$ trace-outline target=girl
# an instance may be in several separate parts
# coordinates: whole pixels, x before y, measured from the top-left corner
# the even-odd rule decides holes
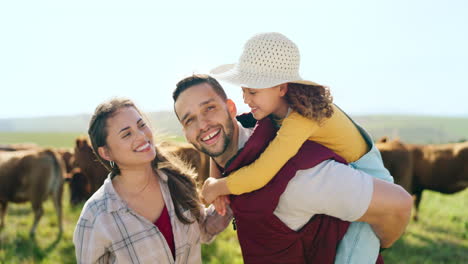
[[[179,161],[169,158],[155,148],[152,132],[134,103],[127,99],[114,99],[98,105],[90,122],[88,133],[96,156],[110,172],[102,187],[97,190],[85,204],[75,229],[73,239],[76,249],[77,263],[201,263],[201,252],[200,241],[207,243],[228,225],[230,216],[218,217],[213,208],[205,209],[199,200],[194,180],[190,174]]]
[[[328,88],[312,82],[302,80],[298,72],[300,56],[297,46],[286,37],[278,33],[265,33],[254,36],[245,44],[243,53],[237,64],[222,65],[211,72],[214,77],[243,87],[244,102],[248,104],[254,118],[259,120],[269,116],[280,128],[276,137],[255,162],[232,173],[227,177],[219,179],[219,171],[216,166],[212,166],[213,173],[203,186],[202,195],[206,202],[211,202],[220,195],[233,194],[237,195],[256,190],[266,185],[291,157],[295,155],[306,140],[312,140],[329,148],[344,158],[350,165],[375,177],[392,182],[394,180],[383,165],[380,154],[373,144],[369,135],[333,103]],[[354,243],[340,243],[348,249],[337,252],[337,263],[365,263],[378,253],[378,241],[368,225],[364,223],[352,223],[344,240],[350,241],[362,236],[370,241],[368,251],[356,251]],[[215,203],[221,213],[224,213],[223,199],[216,199]]]

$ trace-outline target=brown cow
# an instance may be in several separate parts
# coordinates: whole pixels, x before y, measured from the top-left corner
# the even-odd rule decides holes
[[[415,212],[413,218],[417,220],[419,207],[422,197],[422,192],[426,189],[448,194],[454,193],[462,190],[468,187],[468,142],[460,143],[434,145],[424,145],[404,144],[411,154],[412,164],[412,168],[410,168],[412,175],[411,187],[410,192],[415,195]],[[406,159],[398,155],[399,161],[389,160],[396,156],[382,155],[384,160],[384,164],[394,164]],[[396,179],[407,177],[390,167],[389,170]],[[382,148],[382,144],[389,144],[392,142],[377,144],[378,148]],[[398,148],[394,151],[400,151]]]
[[[70,201],[73,206],[74,206],[81,202],[86,200],[91,192],[87,177],[82,173],[80,168],[73,168],[70,174],[71,175],[69,179],[68,178],[70,189]]]
[[[66,178],[70,178],[70,174],[72,171],[76,166],[73,150],[61,148],[56,150],[61,156],[63,161],[65,165],[67,175]]]
[[[411,151],[398,139],[390,141],[386,136],[377,141],[376,146],[379,150],[382,156],[383,161],[385,166],[389,171],[394,178],[396,184],[401,186],[410,193],[412,192],[413,168],[413,159]]]
[[[424,189],[432,190],[446,194],[451,194],[465,189],[468,185],[468,142],[460,143],[434,145],[417,145],[407,144],[413,155],[413,186],[412,190],[416,197],[415,204],[416,214],[422,198],[422,193]],[[417,213],[414,218],[417,219]]]
[[[99,162],[94,153],[88,139],[85,137],[77,137],[74,151],[75,157],[75,161],[77,166],[82,171],[78,172],[80,176],[75,177],[84,177],[84,186],[82,180],[78,181],[81,184],[74,184],[73,178],[70,185],[71,193],[71,197],[78,197],[71,204],[75,204],[80,201],[81,197],[89,198],[102,185],[108,174],[107,169]],[[86,188],[82,189],[85,185]]]
[[[74,167],[77,167],[74,163],[74,155],[71,149],[59,148],[59,149],[55,149],[55,150],[61,157],[65,165],[67,176],[66,174],[65,178],[69,178],[69,174]],[[30,150],[40,150],[41,148],[40,146],[34,143],[19,143],[15,144],[12,144],[0,145],[0,151],[9,151]]]
[[[62,232],[62,209],[61,200],[63,188],[63,180],[64,166],[62,161],[57,153],[51,150],[28,150],[24,151],[0,151],[0,227],[4,227],[4,218],[6,213],[8,202],[21,203],[30,201],[34,212],[34,222],[29,234],[34,235],[39,221],[43,213],[42,203],[51,195],[57,213],[60,235]]]

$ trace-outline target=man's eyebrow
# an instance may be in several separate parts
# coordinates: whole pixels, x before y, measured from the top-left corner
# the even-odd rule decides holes
[[[209,99],[200,103],[199,106],[202,106],[210,103],[216,100],[214,98],[210,98],[212,99]],[[189,112],[185,114],[184,114],[182,118],[181,117],[181,122],[183,122],[190,114],[190,112]]]

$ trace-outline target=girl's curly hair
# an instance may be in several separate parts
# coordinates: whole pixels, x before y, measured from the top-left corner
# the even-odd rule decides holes
[[[320,85],[310,85],[294,83],[287,83],[287,87],[288,89],[285,98],[291,108],[303,116],[316,121],[319,123],[325,118],[329,118],[332,116],[333,112],[332,102],[333,100],[328,87]]]

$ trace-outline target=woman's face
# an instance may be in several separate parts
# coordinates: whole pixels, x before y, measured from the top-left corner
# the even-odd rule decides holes
[[[117,110],[115,114],[107,120],[107,137],[106,141],[107,145],[99,148],[99,153],[104,159],[115,162],[119,167],[121,169],[143,165],[145,165],[153,161],[156,155],[156,151],[154,145],[152,132],[136,109],[132,107],[126,107]]]

